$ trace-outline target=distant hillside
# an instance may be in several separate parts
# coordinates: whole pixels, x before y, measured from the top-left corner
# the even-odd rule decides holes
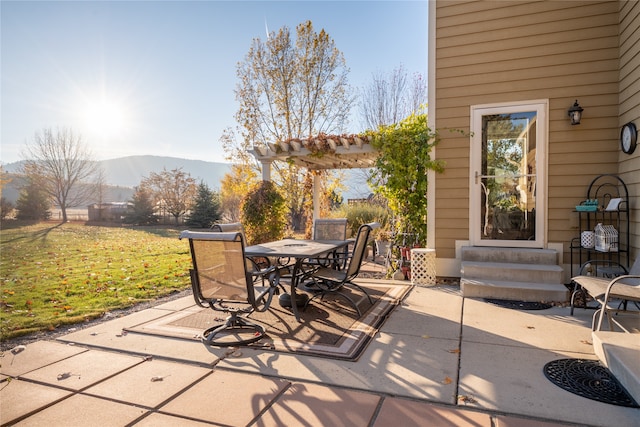
[[[151,172],[160,173],[164,168],[168,171],[179,168],[188,173],[199,182],[203,181],[213,189],[219,189],[221,181],[225,174],[229,172],[231,168],[231,164],[183,159],[179,158],[145,155],[143,156],[132,156],[100,161],[104,169],[109,184],[122,186],[133,187],[138,185],[143,177],[148,177]]]

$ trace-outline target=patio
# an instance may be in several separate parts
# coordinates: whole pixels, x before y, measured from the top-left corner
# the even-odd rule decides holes
[[[578,309],[573,317],[566,306],[537,311],[510,310],[476,299],[462,298],[458,286],[442,285],[433,287],[415,287],[394,311],[357,362],[287,354],[252,348],[229,349],[207,348],[200,342],[122,332],[123,328],[194,306],[193,298],[186,297],[62,336],[59,340],[33,343],[16,355],[6,352],[2,361],[2,424],[37,425],[193,425],[321,425],[378,426],[399,425],[502,426],[611,425],[640,426],[640,410],[589,400],[560,389],[544,377],[543,368],[547,362],[562,358],[596,359],[591,343],[591,310]],[[381,267],[368,262],[363,268],[364,275]]]

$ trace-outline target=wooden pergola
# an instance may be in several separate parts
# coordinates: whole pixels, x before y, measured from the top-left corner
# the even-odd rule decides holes
[[[371,137],[362,135],[330,135],[322,134],[315,137],[304,139],[293,138],[285,141],[256,146],[250,151],[262,166],[262,180],[271,181],[271,165],[274,161],[291,162],[298,166],[314,171],[321,170],[370,168],[374,166],[379,153],[371,144]],[[315,175],[313,192],[314,206],[313,215],[314,219],[319,218],[319,205],[315,202],[319,195],[319,178]]]

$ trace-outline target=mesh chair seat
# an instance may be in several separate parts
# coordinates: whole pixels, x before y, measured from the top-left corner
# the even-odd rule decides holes
[[[609,327],[612,331],[615,325],[626,331],[624,326],[615,320],[613,314],[630,313],[637,315],[637,311],[627,312],[627,303],[631,301],[637,305],[640,301],[640,256],[638,256],[628,273],[624,267],[612,261],[606,260],[591,260],[581,266],[580,275],[571,279],[577,285],[571,297],[571,314],[573,314],[577,296],[581,296],[583,308],[587,308],[587,294],[598,304],[592,320],[592,330],[601,330],[604,317],[608,320]],[[585,274],[598,269],[601,265],[608,266],[613,265],[622,269],[622,274],[612,277],[599,277]],[[615,300],[619,302],[618,307],[611,303]]]

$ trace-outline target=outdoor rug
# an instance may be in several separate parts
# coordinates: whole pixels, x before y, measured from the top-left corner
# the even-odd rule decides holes
[[[344,287],[340,292],[348,294],[357,303],[363,316],[359,317],[351,304],[344,298],[335,294],[328,294],[321,300],[319,296],[312,300],[304,312],[300,307],[300,324],[295,320],[290,308],[282,308],[275,297],[270,309],[262,313],[254,312],[248,317],[264,326],[268,336],[248,347],[292,353],[355,361],[359,356],[395,307],[402,301],[413,286],[409,285],[383,282],[379,284],[359,284],[367,289],[375,304],[370,304],[364,294],[355,287]],[[225,315],[207,308],[196,311],[192,308],[179,311],[152,321],[124,328],[130,332],[193,340],[201,340],[203,331],[215,324],[223,322]]]

